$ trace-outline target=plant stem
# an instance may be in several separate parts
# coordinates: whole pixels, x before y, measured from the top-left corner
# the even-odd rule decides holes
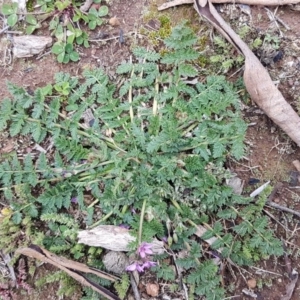
[[[128,205],[124,205],[121,212],[123,214],[125,214],[128,209]]]
[[[97,199],[93,201],[87,208],[91,208],[92,207],[100,201],[101,200]]]
[[[170,199],[172,203],[175,207],[176,209],[182,213],[183,212],[180,206],[176,200],[172,198],[173,199]]]
[[[128,101],[130,105],[129,111],[131,122],[133,122],[134,115],[133,111],[132,102],[132,87],[131,83],[129,88],[128,95]],[[134,73],[134,66],[131,72],[130,78],[132,78],[132,77]]]
[[[156,95],[154,96],[153,105],[153,114],[154,116],[157,115],[158,106],[157,97],[159,90],[159,86],[158,79],[156,76],[155,83],[155,89]],[[159,72],[159,68],[157,64],[157,69]]]
[[[138,235],[138,243],[141,244],[142,240],[142,230],[144,217],[146,205],[147,200],[144,200],[143,202],[140,218],[139,232]]]

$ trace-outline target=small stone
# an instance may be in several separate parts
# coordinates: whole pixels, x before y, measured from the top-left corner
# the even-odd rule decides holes
[[[146,292],[149,296],[153,297],[157,297],[159,293],[159,285],[156,283],[147,283],[146,286]]]
[[[115,27],[120,25],[120,21],[114,16],[115,17],[110,18],[109,23],[110,25]]]
[[[248,286],[250,289],[254,289],[256,286],[256,279],[252,278],[247,281]]]
[[[122,274],[125,270],[125,269],[129,264],[129,260],[127,256],[122,252],[113,251],[109,251],[104,257],[103,259],[103,263],[105,267],[109,272],[113,272],[117,274]]]

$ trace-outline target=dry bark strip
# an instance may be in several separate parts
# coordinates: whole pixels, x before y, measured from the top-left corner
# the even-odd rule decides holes
[[[97,247],[101,247],[108,250],[115,251],[124,251],[126,252],[130,250],[129,245],[132,242],[136,240],[130,233],[128,229],[117,226],[111,225],[100,225],[92,229],[79,231],[78,236],[78,242],[87,245]],[[154,254],[164,254],[164,243],[155,239],[150,243]]]
[[[249,48],[224,20],[218,13],[211,2],[204,0],[199,1],[195,0],[194,5],[197,12],[211,23],[234,47],[245,56],[245,62],[244,81],[246,88],[252,99],[284,132],[300,147],[300,117],[286,101],[280,92],[276,87],[267,71]]]
[[[254,5],[275,6],[291,4],[296,4],[300,2],[299,0],[237,0],[233,1],[227,0],[211,0],[212,3],[217,3],[217,4],[234,2],[235,3]],[[167,2],[158,7],[159,11],[184,4],[193,4],[195,0],[173,0],[175,1]]]
[[[13,51],[14,57],[19,58],[30,57],[34,55],[39,54],[46,49],[46,48],[51,46],[53,41],[51,37],[45,36],[25,35],[21,35],[23,36],[15,36],[13,39],[13,47],[14,45]]]

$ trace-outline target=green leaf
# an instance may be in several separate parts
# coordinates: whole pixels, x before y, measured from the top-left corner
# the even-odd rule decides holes
[[[26,34],[28,34],[28,35],[32,33],[33,33],[36,28],[36,26],[30,25],[29,24],[26,28]]]
[[[38,142],[36,143],[40,142],[40,138],[42,133],[42,129],[40,124],[38,123],[37,123],[34,130],[32,134],[32,136],[35,142]]]
[[[47,84],[47,85],[41,88],[41,90],[44,96],[48,95],[52,95],[52,88],[53,88],[51,84]]]
[[[60,63],[62,63],[64,61],[65,53],[66,52],[64,52],[60,53],[57,57],[57,61]]]
[[[24,125],[24,120],[20,115],[20,118],[16,119],[11,125],[9,131],[11,136],[15,136],[20,133],[21,130],[23,125]]]
[[[97,18],[96,23],[97,21],[97,26],[101,26],[104,22],[104,19],[100,18]]]
[[[32,25],[37,25],[38,23],[36,19],[33,15],[26,15],[26,19],[25,17],[26,22]]]
[[[88,25],[89,29],[94,30],[96,28],[97,24],[96,20],[92,21],[90,21]]]
[[[51,52],[55,54],[58,55],[64,52],[65,50],[65,46],[64,44],[60,42],[55,42],[57,43],[54,43],[51,50],[53,51]]]
[[[14,14],[17,12],[18,8],[18,3],[14,3],[10,4],[3,4],[1,8],[1,12],[5,15],[9,15]]]
[[[89,21],[89,17],[83,14],[81,17],[84,21],[86,23],[90,22]]]
[[[83,43],[83,44],[85,48],[89,48],[89,43],[87,39],[85,39]]]
[[[69,43],[68,42],[65,46],[65,52],[67,53],[71,53],[73,50],[73,45]]]
[[[81,18],[82,17],[78,14],[75,14],[73,17],[72,21],[75,23],[79,21]]]
[[[101,17],[106,16],[108,13],[108,7],[104,5],[100,7],[98,12],[98,16]]]
[[[83,31],[77,28],[75,30],[75,36],[78,37],[82,35],[83,33]]]
[[[70,59],[71,61],[76,62],[79,60],[79,54],[76,52],[74,51],[70,53]]]
[[[192,66],[188,64],[181,64],[181,66],[180,64],[178,68],[179,74],[180,76],[187,77],[193,77],[197,75],[198,73],[198,71]]]
[[[18,19],[17,15],[15,14],[10,15],[7,19],[7,24],[12,27],[17,23]]]
[[[66,1],[56,1],[55,4],[58,10],[61,11],[62,11],[68,7],[71,3],[69,0],[64,0]]]
[[[77,37],[76,38],[76,42],[78,45],[82,45],[84,41],[83,37],[81,36]]]
[[[154,51],[151,51],[143,47],[137,47],[133,49],[133,51],[134,55],[140,58],[142,58],[148,61],[154,62],[158,61],[161,57],[160,54]]]
[[[15,212],[12,217],[12,219],[15,225],[16,224],[20,224],[22,220],[22,214],[19,212]]]
[[[71,32],[72,31],[67,31],[67,44],[72,44],[74,42],[75,38],[75,33]]]
[[[92,16],[96,18],[98,17],[98,13],[96,9],[92,7],[91,7],[88,12],[90,18]]]
[[[64,56],[63,61],[63,63],[68,63],[70,60],[70,54],[66,53]]]
[[[127,74],[131,72],[134,66],[132,63],[124,63],[120,65],[117,68],[116,73],[119,74],[124,74],[128,73]]]

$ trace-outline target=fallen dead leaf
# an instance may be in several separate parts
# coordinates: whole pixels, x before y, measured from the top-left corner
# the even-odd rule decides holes
[[[120,22],[116,17],[115,15],[114,17],[110,18],[109,23],[110,25],[115,27],[120,25]]]
[[[147,283],[146,286],[146,292],[149,296],[153,297],[157,297],[159,293],[159,285],[156,283]]]

